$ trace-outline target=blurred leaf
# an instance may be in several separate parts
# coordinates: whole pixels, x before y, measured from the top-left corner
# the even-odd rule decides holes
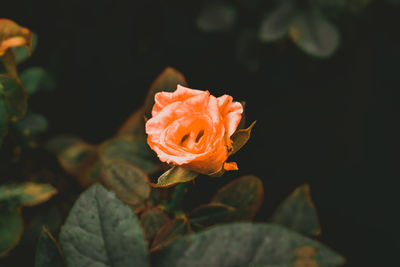
[[[6,135],[8,131],[8,125],[9,119],[5,101],[4,96],[2,90],[0,90],[0,146],[1,146],[3,139]]]
[[[219,203],[227,205],[236,208],[236,210],[230,217],[229,215],[229,220],[251,220],[256,214],[261,206],[263,199],[264,191],[262,182],[257,176],[243,176],[234,180],[226,185],[220,189],[218,191],[211,201],[213,203]]]
[[[100,161],[98,159],[97,155],[94,155],[92,159],[79,170],[79,172],[77,176],[78,181],[82,188],[87,188],[94,184],[99,182],[100,178],[100,170],[102,165]]]
[[[33,218],[28,221],[25,218],[24,232],[21,239],[20,243],[24,245],[32,246],[32,245],[36,246],[39,237],[42,231],[42,228],[45,227],[52,233],[56,233],[61,225],[63,221],[63,215],[59,208],[55,206],[49,207],[51,208],[42,209],[38,212],[36,212]]]
[[[158,208],[152,208],[145,211],[141,214],[140,220],[143,227],[146,238],[148,241],[153,239],[159,230],[162,226],[170,221],[170,220],[162,210]]]
[[[228,217],[232,215],[235,210],[233,207],[218,203],[211,203],[204,205],[200,206],[193,210],[188,216],[189,221],[192,227],[200,229],[206,227],[225,221]]]
[[[15,55],[16,61],[18,64],[23,62],[30,57],[31,53],[36,50],[36,48],[38,44],[38,38],[37,34],[33,33],[32,39],[32,43],[31,48],[27,47],[20,46],[16,47],[13,47],[12,50],[13,51]]]
[[[231,137],[232,143],[232,150],[230,153],[230,155],[234,154],[242,148],[248,141],[250,139],[251,131],[256,122],[255,120],[247,129],[240,129],[235,132]]]
[[[156,185],[154,186],[161,187],[169,187],[175,185],[179,183],[183,183],[188,182],[196,178],[199,174],[199,173],[189,170],[176,166],[174,166],[165,172],[159,177]]]
[[[152,243],[150,250],[150,252],[153,252],[165,247],[171,243],[179,237],[187,233],[189,229],[188,228],[188,223],[182,218],[177,218],[165,224],[164,225],[157,233]]]
[[[58,159],[61,165],[67,173],[74,176],[78,176],[80,172],[84,170],[88,166],[96,159],[97,155],[97,150],[96,146],[91,145],[84,142],[78,142],[68,147],[58,155]]]
[[[286,227],[298,232],[308,235],[320,235],[321,230],[317,214],[313,203],[311,199],[310,190],[309,185],[304,185],[297,188],[278,208],[272,216],[271,221],[273,223],[279,224]]]
[[[25,70],[25,71],[21,73],[20,78],[23,83],[26,87],[26,91],[28,95],[32,95],[37,92],[40,91],[49,91],[53,90],[55,86],[55,82],[51,75],[42,68],[40,67],[32,67]]]
[[[14,123],[15,127],[24,141],[25,144],[29,146],[34,146],[35,144],[34,142],[36,138],[36,136],[46,131],[48,126],[46,118],[39,114],[32,113],[28,113],[23,119]]]
[[[139,222],[134,214],[128,206],[118,199],[114,193],[108,191],[99,184],[95,184],[83,193],[74,204],[62,229],[60,235],[60,243],[68,266],[111,266],[115,267],[138,266],[149,266],[147,255],[147,250],[143,232]]]
[[[6,75],[1,74],[0,77],[0,92],[2,91],[3,95],[5,96],[6,108],[9,115],[12,120],[15,121],[22,119],[25,115],[27,110],[27,95],[23,86],[17,81]]]
[[[35,267],[61,267],[65,266],[64,263],[61,250],[55,239],[47,229],[44,226],[40,235],[36,251],[35,263]]]
[[[152,173],[158,170],[160,166],[160,163],[154,152],[150,149],[145,140],[137,139],[131,139],[127,137],[119,137],[108,140],[100,146],[99,152],[100,158],[104,165],[109,163],[109,162],[117,159],[124,160],[138,167],[147,173]]]
[[[25,183],[13,185],[4,185],[0,187],[0,202],[7,201],[14,201],[18,203],[18,205],[27,206],[32,206],[37,205],[44,202],[48,200],[53,196],[58,193],[57,189],[52,186],[53,185],[47,184],[39,184],[31,182],[25,182]]]
[[[33,33],[28,29],[20,26],[13,21],[6,19],[0,19],[0,56],[4,54],[9,48],[20,46],[24,46],[28,47],[31,52]]]
[[[0,206],[0,258],[4,256],[13,248],[17,245],[19,241],[23,231],[23,220],[22,220],[20,208],[10,209],[5,206]]]
[[[56,155],[60,154],[61,153],[69,147],[70,147],[75,144],[84,142],[83,140],[77,137],[73,136],[63,135],[61,135],[54,138],[53,138],[47,143],[46,148],[50,151]]]
[[[151,188],[150,187],[147,175],[143,171],[132,165],[126,162],[119,160],[115,160],[110,162],[102,168],[101,174],[101,181],[105,187],[114,192],[121,200],[130,205],[136,205],[142,203],[149,197]]]
[[[339,33],[335,26],[333,25],[316,12],[312,13],[301,13],[292,20],[289,30],[289,35],[297,46],[305,52],[313,56],[324,58],[328,57],[333,54],[339,45],[339,40],[340,38]]]
[[[157,253],[153,266],[158,267],[170,266],[179,267],[204,266],[217,266],[221,267],[230,266],[341,266],[345,262],[344,258],[318,242],[276,225],[272,225],[256,223],[242,223],[244,222],[218,226],[209,229],[195,234],[185,236],[178,239],[169,246]]]
[[[283,38],[286,34],[287,36],[290,23],[293,18],[296,14],[296,11],[291,2],[285,1],[274,10],[264,17],[263,21],[262,21],[260,30],[259,35],[260,40],[264,42],[271,42]]]
[[[141,137],[146,138],[145,129],[144,113],[144,109],[143,107],[133,113],[124,123],[120,128],[117,133],[117,136],[126,136]]]
[[[236,18],[236,10],[233,6],[226,3],[220,2],[211,2],[205,6],[196,19],[196,23],[198,27],[202,30],[206,32],[211,32],[228,31],[233,28]]]
[[[187,85],[185,78],[182,73],[178,71],[171,67],[167,67],[162,73],[158,75],[154,82],[151,85],[145,100],[144,109],[144,116],[151,119],[151,112],[155,102],[154,98],[156,93],[163,91],[166,92],[172,92],[176,90],[178,84],[185,86]]]
[[[236,43],[236,58],[247,70],[251,72],[255,72],[259,69],[260,65],[259,44],[259,39],[258,34],[255,30],[251,28],[247,28],[240,31],[237,36]]]

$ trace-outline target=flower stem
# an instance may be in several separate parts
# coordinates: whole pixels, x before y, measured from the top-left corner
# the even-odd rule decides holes
[[[165,206],[164,211],[168,212],[169,213],[173,213],[180,205],[184,195],[187,187],[187,183],[182,183],[177,185],[174,191],[170,202]]]

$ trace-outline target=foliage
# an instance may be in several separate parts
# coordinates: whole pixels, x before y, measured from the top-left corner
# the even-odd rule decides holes
[[[340,46],[341,39],[341,31],[338,26],[340,17],[345,15],[356,16],[370,4],[371,0],[353,0],[349,1],[339,0],[319,0],[313,1],[291,0],[275,0],[273,5],[256,0],[246,1],[222,1],[206,1],[203,8],[198,14],[196,22],[199,29],[207,33],[222,33],[231,31],[236,37],[237,59],[250,71],[257,71],[259,67],[259,60],[258,51],[261,46],[256,43],[282,43],[281,40],[290,39],[300,49],[311,56],[319,58],[330,58]],[[246,12],[250,12],[255,20],[248,20]],[[258,34],[253,34],[251,29],[258,29]]]
[[[7,146],[15,146],[14,151],[21,151],[21,147],[30,149],[37,147],[37,137],[47,129],[47,121],[42,115],[32,112],[28,107],[28,95],[32,95],[42,90],[48,91],[54,89],[54,82],[51,76],[43,69],[39,67],[26,68],[19,76],[18,64],[26,60],[31,55],[37,44],[37,37],[29,29],[21,27],[11,20],[0,19],[0,73],[0,118],[0,146],[7,140]],[[1,177],[5,184],[0,185],[0,257],[4,257],[7,253],[17,245],[19,241],[29,242],[32,234],[36,231],[35,221],[47,224],[47,218],[43,221],[42,214],[38,214],[33,220],[26,225],[27,230],[24,234],[24,222],[21,211],[22,207],[37,205],[47,201],[59,191],[51,185],[30,181],[19,183],[5,177]],[[20,157],[12,158],[11,162],[3,162],[2,168],[11,168],[13,164],[18,163]],[[5,139],[6,135],[10,139]]]
[[[91,144],[78,137],[70,136],[58,136],[47,142],[46,149],[56,157],[59,165],[71,179],[61,176],[57,189],[49,183],[40,182],[42,178],[29,175],[23,182],[10,180],[0,187],[0,257],[4,257],[21,242],[37,242],[35,267],[60,266],[206,266],[258,265],[265,266],[341,266],[345,261],[343,257],[312,238],[321,232],[315,208],[311,201],[309,186],[297,188],[273,214],[268,222],[253,222],[264,200],[264,187],[261,178],[251,175],[245,175],[234,179],[220,188],[208,202],[184,208],[183,203],[189,189],[196,179],[207,179],[204,175],[176,166],[162,165],[147,144],[144,123],[151,115],[155,93],[162,91],[174,91],[177,84],[186,85],[186,80],[182,73],[168,66],[151,85],[143,105],[128,118],[115,135],[99,144]],[[31,111],[28,105],[28,97],[40,91],[50,91],[55,85],[52,76],[40,67],[30,67],[19,75],[17,64],[27,59],[38,41],[29,30],[9,21],[0,21],[0,56],[5,72],[0,75],[0,137],[18,138],[18,147],[30,150],[39,146],[36,137],[47,129],[47,122],[44,117]],[[271,40],[289,33],[300,48],[313,55],[326,56],[334,50],[331,40],[315,43],[312,37],[316,35],[335,34],[335,29],[317,12],[314,17],[298,13],[283,29],[275,29],[273,34],[263,36],[264,40]],[[228,6],[219,3],[206,8],[197,21],[199,27],[206,31],[227,31],[233,28],[238,13],[232,5]],[[232,136],[232,148],[229,152],[232,156],[248,142],[255,122],[246,128],[244,118],[239,128]],[[22,207],[41,205],[57,194],[60,189],[62,203],[57,206],[47,203],[28,220],[22,217]],[[62,213],[66,209],[70,211],[61,229]],[[69,191],[68,184],[72,184],[78,188],[75,196],[73,189]],[[210,176],[222,177],[223,169]],[[18,44],[9,48],[10,39]],[[274,23],[267,23],[266,29],[270,29]],[[296,34],[295,29],[301,29],[302,35]]]

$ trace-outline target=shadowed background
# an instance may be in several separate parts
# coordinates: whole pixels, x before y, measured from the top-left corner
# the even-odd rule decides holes
[[[340,47],[334,55],[327,59],[314,58],[304,53],[286,39],[270,44],[254,43],[244,57],[257,58],[257,67],[248,69],[239,56],[235,44],[239,31],[257,31],[256,21],[264,13],[241,6],[236,28],[226,33],[205,33],[196,26],[196,19],[205,1],[157,0],[148,1],[96,0],[77,1],[13,0],[2,4],[1,15],[29,28],[39,35],[39,45],[31,59],[22,66],[41,66],[53,74],[57,82],[57,89],[51,93],[40,93],[30,99],[30,107],[49,119],[49,137],[58,134],[76,134],[93,143],[98,143],[113,135],[128,115],[141,105],[151,81],[168,65],[181,71],[186,77],[191,88],[206,89],[215,95],[230,94],[237,100],[246,101],[247,122],[257,120],[250,143],[233,158],[239,163],[240,173],[231,173],[218,180],[211,179],[198,180],[188,201],[197,202],[199,197],[210,196],[222,184],[239,175],[251,173],[263,179],[265,191],[265,201],[257,220],[265,220],[281,200],[300,184],[309,183],[322,225],[322,241],[344,255],[348,260],[348,266],[391,266],[397,257],[398,245],[396,194],[399,174],[398,155],[400,133],[397,128],[399,112],[396,108],[400,95],[400,41],[398,30],[400,8],[381,1],[374,1],[359,14],[342,16],[337,25],[342,33]],[[275,5],[269,2],[263,5],[267,12]]]

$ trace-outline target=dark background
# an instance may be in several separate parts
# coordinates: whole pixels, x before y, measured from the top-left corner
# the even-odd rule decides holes
[[[329,59],[317,59],[303,53],[288,40],[268,45],[255,43],[253,52],[261,62],[257,71],[249,71],[236,57],[235,42],[238,29],[228,33],[211,34],[202,32],[196,27],[195,20],[205,1],[157,0],[138,1],[106,0],[74,0],[66,1],[44,0],[13,0],[1,2],[1,15],[33,30],[39,37],[39,45],[33,57],[20,67],[40,65],[51,72],[57,80],[57,89],[51,93],[41,93],[29,99],[31,109],[46,116],[50,124],[48,135],[65,134],[76,134],[90,142],[97,143],[112,136],[128,115],[141,105],[147,90],[153,79],[168,65],[181,71],[186,77],[191,88],[207,89],[216,96],[228,93],[238,100],[245,100],[248,121],[257,120],[251,140],[235,158],[239,165],[239,175],[251,173],[263,178],[265,190],[265,202],[257,219],[264,220],[272,213],[274,207],[298,185],[310,183],[315,204],[319,212],[322,228],[320,240],[341,253],[348,259],[348,266],[395,266],[398,260],[398,214],[399,143],[400,133],[397,128],[400,116],[397,107],[400,95],[400,65],[399,8],[382,1],[374,1],[359,14],[345,15],[338,20],[338,26],[343,35],[340,49]],[[199,189],[191,197],[194,202],[197,195],[211,196],[211,191],[238,174],[234,172],[217,181],[205,179],[199,182]],[[240,12],[238,27],[256,27],[255,21],[262,13],[243,8]],[[274,5],[266,0],[265,9],[269,9]]]

